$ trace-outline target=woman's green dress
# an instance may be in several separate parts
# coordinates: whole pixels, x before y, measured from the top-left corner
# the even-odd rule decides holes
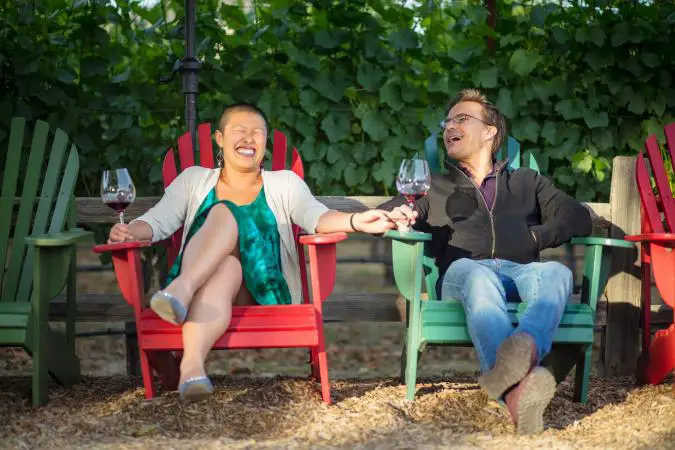
[[[265,305],[291,304],[291,295],[281,268],[280,251],[280,239],[275,216],[267,204],[263,188],[252,203],[245,205],[239,206],[228,200],[218,200],[215,186],[203,201],[189,230],[186,239],[185,246],[204,223],[211,208],[218,203],[224,203],[233,214],[238,225],[240,258],[244,281],[248,290],[258,304]],[[170,270],[165,285],[169,284],[180,272],[183,252],[181,251]]]

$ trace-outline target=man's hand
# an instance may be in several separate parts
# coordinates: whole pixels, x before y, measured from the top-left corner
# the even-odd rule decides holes
[[[399,231],[410,231],[410,227],[416,222],[417,212],[412,210],[408,205],[402,205],[395,208],[390,212],[388,214],[389,219],[395,222],[396,226]]]
[[[119,242],[132,241],[136,240],[135,236],[131,233],[127,224],[117,223],[112,227],[110,231],[108,240],[108,244],[118,243]]]
[[[369,210],[364,212],[354,214],[352,218],[352,222],[356,230],[359,231],[371,234],[382,234],[388,230],[392,230],[396,228],[395,224],[389,217],[387,212],[380,210]]]

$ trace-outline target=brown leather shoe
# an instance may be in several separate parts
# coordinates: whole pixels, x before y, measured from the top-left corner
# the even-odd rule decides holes
[[[543,413],[553,397],[556,389],[555,377],[546,369],[542,367],[536,367],[513,389],[505,395],[505,399],[507,408],[517,428],[518,434],[522,435],[540,433],[543,429]]]
[[[531,368],[535,365],[537,356],[536,345],[533,338],[529,334],[523,333],[516,333],[505,339],[497,350],[496,361],[494,367],[489,371],[479,377],[478,381],[480,386],[487,391],[488,395],[491,399],[499,399],[511,387],[518,383],[530,372]]]

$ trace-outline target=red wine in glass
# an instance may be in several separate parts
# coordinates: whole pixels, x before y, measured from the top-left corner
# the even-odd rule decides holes
[[[123,168],[120,169],[104,170],[101,185],[101,196],[103,203],[110,207],[118,213],[120,219],[120,223],[124,223],[124,211],[135,199],[136,193],[134,185],[127,169]]]
[[[417,157],[410,159],[404,159],[400,166],[396,181],[397,191],[406,198],[409,207],[414,210],[415,202],[427,194],[430,188],[430,171],[426,160]]]

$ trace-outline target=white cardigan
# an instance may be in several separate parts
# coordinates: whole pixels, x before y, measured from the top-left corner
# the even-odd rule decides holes
[[[281,267],[294,304],[302,303],[302,292],[298,256],[291,225],[296,224],[308,233],[313,234],[321,216],[330,210],[313,196],[305,182],[292,171],[284,170],[262,172],[265,199],[276,219],[280,240]],[[173,235],[182,225],[184,228],[181,245],[182,252],[186,237],[200,206],[211,189],[217,184],[220,169],[211,169],[195,166],[183,170],[168,187],[159,202],[144,214],[133,221],[147,222],[153,231],[152,242],[163,240]]]

